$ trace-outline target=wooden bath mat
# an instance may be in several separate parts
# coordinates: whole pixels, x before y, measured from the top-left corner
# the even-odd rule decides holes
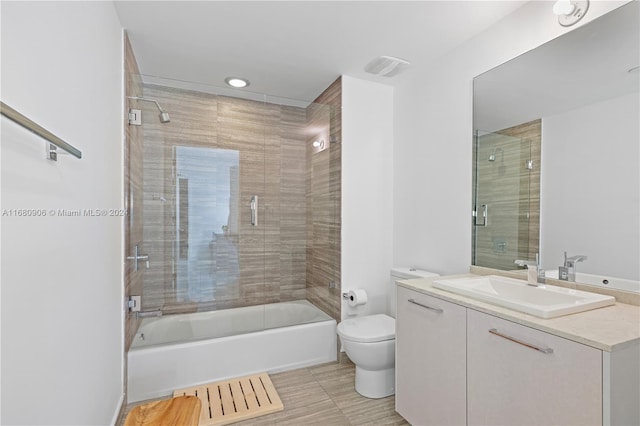
[[[201,401],[195,396],[188,395],[165,400],[157,401],[138,406],[132,409],[127,416],[123,426],[177,425],[190,426],[198,426],[201,409]]]
[[[199,426],[225,425],[283,410],[283,405],[267,373],[259,374],[177,390],[174,392],[173,396],[194,395],[200,399],[202,405]]]

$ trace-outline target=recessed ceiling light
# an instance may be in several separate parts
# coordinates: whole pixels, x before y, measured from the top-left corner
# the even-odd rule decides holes
[[[240,88],[247,87],[250,83],[247,79],[236,77],[227,77],[225,80],[226,84],[236,88]]]

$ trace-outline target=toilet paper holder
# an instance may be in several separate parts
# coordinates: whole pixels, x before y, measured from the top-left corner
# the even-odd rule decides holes
[[[342,297],[350,306],[354,307],[366,304],[367,302],[367,295],[365,289],[355,289],[357,290],[352,290],[348,292],[342,293]]]

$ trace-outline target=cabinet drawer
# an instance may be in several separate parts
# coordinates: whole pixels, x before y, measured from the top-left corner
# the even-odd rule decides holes
[[[596,349],[495,317],[469,309],[467,313],[467,343],[468,425],[500,424],[519,425],[593,425],[602,423],[602,352]]]

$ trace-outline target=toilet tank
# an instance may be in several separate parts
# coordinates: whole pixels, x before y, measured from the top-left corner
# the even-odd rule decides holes
[[[423,278],[439,276],[439,274],[415,268],[402,267],[399,267],[391,269],[388,292],[388,314],[394,318],[396,317],[397,295],[397,287],[395,283],[397,280],[401,280],[417,278]]]

